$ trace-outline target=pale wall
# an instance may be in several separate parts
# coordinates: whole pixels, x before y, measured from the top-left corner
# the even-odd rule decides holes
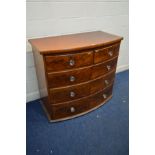
[[[124,37],[124,41],[123,39],[120,50],[120,55],[117,68],[117,72],[128,69],[129,63],[128,57],[129,53],[129,44],[128,39],[129,41],[128,32],[128,0],[83,0],[85,1],[79,0],[56,0],[58,1],[52,0],[27,0],[27,39],[45,36],[66,34],[73,33],[83,32],[88,31],[100,30],[119,35]],[[32,52],[31,48],[29,43],[27,41],[27,50],[26,54],[27,62],[26,68],[27,74],[27,79],[26,83],[27,91],[27,102],[39,98],[38,88],[35,70]]]

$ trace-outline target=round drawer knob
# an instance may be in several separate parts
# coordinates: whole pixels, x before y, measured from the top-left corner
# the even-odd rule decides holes
[[[70,76],[70,82],[74,82],[75,81],[75,77],[74,76]]]
[[[71,107],[70,110],[72,113],[75,112],[75,108],[73,107]]]
[[[74,66],[75,64],[75,62],[72,58],[69,62],[70,67],[71,66]]]
[[[109,65],[106,66],[108,71],[109,70],[111,69],[111,66]]]
[[[109,83],[109,81],[107,80],[105,80],[105,84],[108,85]]]
[[[110,51],[108,52],[109,56],[113,56],[113,51]]]
[[[75,97],[75,92],[71,91],[70,93],[70,97]]]
[[[106,99],[107,97],[107,95],[105,94],[103,94],[103,98]]]

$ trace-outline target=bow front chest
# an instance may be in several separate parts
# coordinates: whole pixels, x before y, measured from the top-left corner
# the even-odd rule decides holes
[[[110,34],[100,31],[93,32],[89,32],[83,33],[49,37],[34,39],[29,40],[32,46],[35,63],[39,89],[43,107],[50,121],[59,121],[68,119],[76,117],[87,113],[99,107],[108,101],[112,97],[112,93],[117,63],[119,52],[120,43],[123,38],[115,35]]]

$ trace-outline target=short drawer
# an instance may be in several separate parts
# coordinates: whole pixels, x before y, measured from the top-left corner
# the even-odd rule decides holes
[[[94,55],[94,63],[98,63],[103,62],[109,59],[111,59],[117,56],[118,56],[119,50],[119,48],[120,44],[115,44],[109,47],[104,48],[96,49]]]
[[[117,57],[111,60],[106,61],[105,63],[101,63],[97,64],[94,66],[93,65],[92,72],[91,78],[94,79],[107,73],[111,71],[116,69],[117,61]]]
[[[56,89],[50,89],[50,94],[51,104],[54,104],[64,102],[70,101],[80,98],[87,96],[90,94],[90,84],[88,83],[84,84],[78,85],[73,86],[60,88]]]
[[[51,88],[62,87],[76,84],[84,82],[89,81],[91,77],[91,68],[89,67],[84,67],[86,68],[72,70],[70,71],[65,71],[57,73],[48,73],[47,80],[48,80],[48,84],[49,88]]]
[[[59,71],[69,69],[81,67],[86,66],[93,64],[93,51],[88,51],[90,52],[86,52],[74,54],[61,55],[51,56],[45,56],[45,63],[47,72]]]
[[[90,96],[77,100],[70,102],[56,105],[52,105],[52,114],[54,119],[58,119],[65,118],[72,116],[74,116],[85,113],[96,107],[100,106],[103,102],[111,97],[112,93],[112,85],[106,89],[99,92]]]

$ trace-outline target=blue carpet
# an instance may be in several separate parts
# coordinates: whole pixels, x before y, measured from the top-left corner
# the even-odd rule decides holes
[[[89,155],[129,155],[129,122],[128,89],[129,81],[128,79],[129,73],[127,70],[116,75],[116,77],[113,94],[113,98],[109,102],[98,109],[83,116],[70,120],[57,123],[49,123],[41,107],[39,100],[34,101],[27,103],[26,121],[27,123],[27,155]]]

